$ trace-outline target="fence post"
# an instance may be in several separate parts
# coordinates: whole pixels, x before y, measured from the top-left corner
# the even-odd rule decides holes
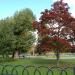
[[[73,75],[75,75],[75,65],[73,68]]]

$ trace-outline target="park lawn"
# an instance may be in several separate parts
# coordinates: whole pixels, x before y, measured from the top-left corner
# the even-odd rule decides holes
[[[0,61],[0,64],[6,64],[19,65],[56,65],[56,60],[54,59],[49,59],[35,58],[27,58],[23,59],[19,59],[15,60],[11,59],[11,60],[6,59],[5,61],[3,60],[4,61]],[[59,61],[59,65],[68,65],[66,66],[70,65],[68,66],[72,65],[71,66],[74,65],[75,65],[75,59],[62,59]]]
[[[56,66],[56,60],[52,59],[42,59],[38,58],[40,59],[36,58],[38,59],[32,58],[27,58],[29,59],[25,58],[27,59],[21,59],[8,61],[0,63],[1,64],[8,65],[6,64],[11,65],[34,65],[38,66],[36,65],[41,66],[39,65],[51,67],[52,66]],[[70,66],[74,66],[75,64],[75,59],[63,59],[65,60],[60,60],[59,65],[59,66],[63,67]],[[39,69],[41,74],[42,75],[48,75],[46,74],[48,70],[49,69],[42,67],[40,68]],[[34,75],[35,68],[31,67],[29,69],[28,67],[29,75]],[[61,72],[57,70],[59,69],[57,69],[56,68],[52,70],[54,74],[55,75],[61,75],[59,73]],[[17,72],[18,70],[19,75],[22,75],[22,72],[23,68],[19,67],[17,67]],[[67,71],[68,75],[73,75],[73,71],[74,70],[70,69],[65,70]],[[39,72],[36,72],[36,75],[39,75],[41,75],[39,74],[37,73]],[[10,67],[11,68],[7,67],[8,70],[12,68]],[[24,75],[27,75],[25,71]],[[66,75],[64,71],[63,74],[64,75]],[[49,75],[52,75],[50,72]]]

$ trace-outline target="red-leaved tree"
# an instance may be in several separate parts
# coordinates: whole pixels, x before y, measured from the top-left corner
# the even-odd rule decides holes
[[[33,28],[38,30],[39,40],[38,44],[38,48],[37,50],[39,53],[51,51],[54,51],[57,58],[57,62],[59,60],[59,56],[60,52],[74,52],[75,50],[75,43],[74,45],[75,39],[75,18],[71,16],[71,15],[68,10],[69,10],[69,7],[67,3],[65,3],[61,0],[59,1],[58,1],[53,4],[51,9],[50,10],[46,9],[45,10],[45,11],[40,14],[42,14],[40,18],[39,22],[35,21],[33,23]]]

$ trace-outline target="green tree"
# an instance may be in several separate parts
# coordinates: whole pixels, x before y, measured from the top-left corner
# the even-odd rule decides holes
[[[3,57],[6,56],[4,57],[8,57],[8,54],[12,51],[13,37],[14,37],[13,34],[12,29],[10,25],[7,24],[9,23],[5,21],[7,20],[1,20],[0,23],[0,55],[1,53]]]
[[[33,29],[31,23],[32,25],[32,22],[35,18],[35,16],[34,16],[32,11],[31,10],[27,8],[28,9],[24,9],[18,12],[16,12],[14,16],[5,18],[5,19],[0,20],[0,52],[4,57],[4,54],[7,58],[7,54],[8,56],[11,52],[13,58],[15,58],[16,52],[18,55],[19,57],[19,53],[26,52],[27,52],[27,51],[32,45],[35,40],[35,38],[33,34],[32,33]]]
[[[32,25],[32,21],[35,20],[35,16],[34,16],[32,11],[31,10],[27,8],[28,9],[24,9],[18,12],[18,11],[15,13],[14,18],[15,22],[14,26],[14,30],[13,30],[15,35],[20,35],[21,32],[26,31],[31,31],[33,29],[31,23]]]
[[[32,21],[35,20],[35,16],[34,16],[32,11],[31,10],[27,8],[28,9],[24,9],[20,11],[15,13],[14,18],[14,24],[13,31],[15,38],[14,47],[13,58],[15,55],[16,54],[20,55],[18,54],[23,51],[27,51],[27,49],[29,49],[32,45],[34,41],[34,38],[32,34],[33,27],[32,26]]]

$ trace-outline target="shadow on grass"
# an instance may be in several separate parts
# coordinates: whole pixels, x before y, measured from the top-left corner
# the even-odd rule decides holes
[[[57,65],[57,61],[54,59],[49,59],[35,58],[28,58],[15,60],[10,58],[8,59],[0,59],[0,64],[6,64],[19,65],[43,65],[54,66],[52,65],[56,66]],[[68,66],[74,66],[75,64],[75,60],[60,60],[59,63],[58,67],[59,66],[65,66],[63,67]]]
[[[0,63],[10,62],[15,61],[13,58],[0,58]]]
[[[33,59],[32,62],[34,64],[56,64],[56,60],[50,59],[51,60],[47,59],[43,59],[37,58],[38,59]]]
[[[33,64],[46,65],[57,65],[57,60],[53,59],[34,59],[31,61]],[[75,64],[75,63],[69,62],[72,60],[60,60],[58,66],[65,66],[63,67],[68,66],[74,66]],[[74,60],[73,59],[73,61],[74,61]]]

